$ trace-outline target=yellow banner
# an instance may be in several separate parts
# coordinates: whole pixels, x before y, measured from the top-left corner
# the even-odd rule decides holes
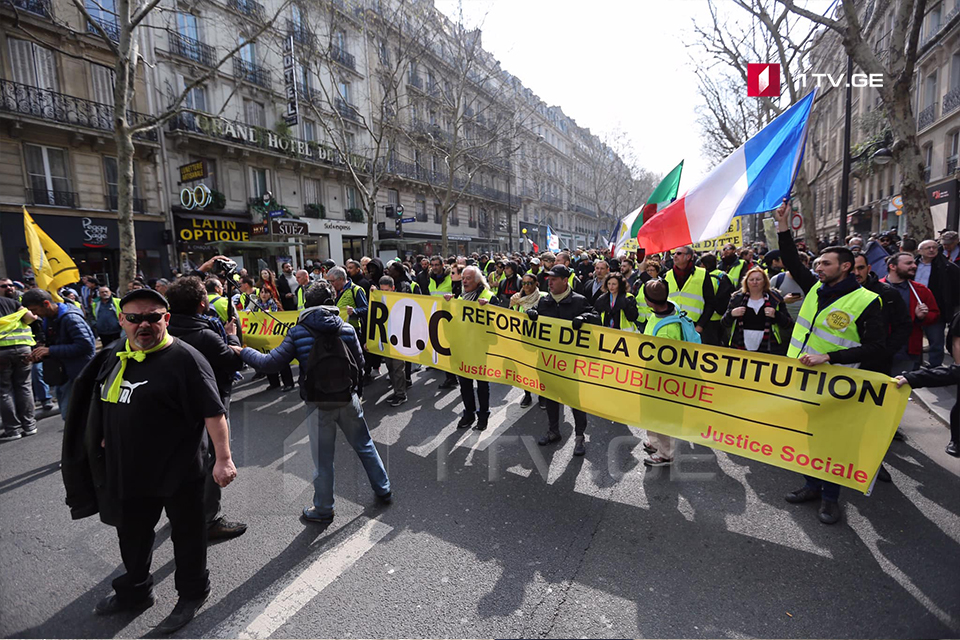
[[[732,244],[739,248],[743,244],[742,235],[742,218],[738,215],[733,220],[726,233],[718,237],[693,244],[694,250],[699,252],[706,251],[713,251],[721,249],[725,244]]]
[[[278,346],[286,336],[289,329],[298,323],[299,311],[264,312],[260,311],[238,311],[238,318],[242,334],[243,345],[265,353]],[[347,318],[345,309],[340,309],[340,316],[345,322]]]
[[[58,292],[64,286],[78,282],[80,278],[79,271],[72,258],[57,245],[39,226],[23,206],[25,239],[35,280],[38,287],[49,292],[56,302],[63,302]]]
[[[603,418],[640,427],[830,481],[868,493],[906,406],[909,388],[898,389],[889,376],[837,366],[804,367],[796,360],[751,352],[691,344],[587,325],[575,332],[570,322],[546,318],[531,322],[526,315],[497,307],[458,300],[371,291],[367,351],[420,363],[466,377],[516,386]]]

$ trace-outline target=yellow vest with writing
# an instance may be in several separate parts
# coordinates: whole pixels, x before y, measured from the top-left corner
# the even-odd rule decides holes
[[[865,288],[859,287],[830,304],[818,313],[817,292],[821,285],[819,281],[806,295],[794,327],[787,354],[791,358],[797,358],[806,353],[822,355],[832,352],[861,346],[861,339],[856,324],[857,320],[864,311],[878,296]],[[859,368],[859,362],[846,366]]]

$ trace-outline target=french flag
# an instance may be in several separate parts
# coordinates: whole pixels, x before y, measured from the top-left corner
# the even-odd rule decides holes
[[[726,232],[735,216],[760,213],[776,209],[790,192],[803,156],[809,115],[815,98],[815,89],[760,131],[709,173],[703,181],[646,221],[637,234],[638,246],[644,248],[647,254],[658,253],[682,246],[718,237]]]

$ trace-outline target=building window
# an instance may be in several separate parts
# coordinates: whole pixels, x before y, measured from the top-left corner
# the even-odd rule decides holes
[[[104,157],[104,172],[107,189],[106,194],[106,208],[112,210],[118,209],[118,179],[119,179],[117,158],[113,157]],[[139,175],[138,166],[136,162],[133,163],[133,210],[143,212],[143,207],[140,199],[139,184]]]
[[[317,141],[317,125],[311,121],[305,119],[301,121],[301,130],[302,138],[307,141]]]
[[[59,91],[54,54],[53,50],[45,48],[25,40],[8,38],[13,74],[13,80],[18,83],[52,91]]]
[[[180,35],[198,42],[200,41],[199,24],[197,16],[191,13],[181,12],[177,12],[177,30]]]
[[[338,89],[339,95],[343,101],[349,104],[352,104],[351,97],[351,84],[341,79],[338,83]]]
[[[59,206],[77,206],[71,191],[67,165],[67,153],[64,149],[28,144],[24,144],[24,151],[29,182],[31,189],[32,203]]]
[[[388,189],[387,194],[388,204],[389,204],[395,207],[400,204],[399,191],[395,189]]]
[[[99,64],[91,64],[92,96],[94,102],[114,106],[114,99],[115,73],[113,69]]]
[[[939,3],[929,10],[927,16],[927,25],[926,36],[928,37],[937,32],[941,25],[942,7]]]
[[[459,214],[459,208],[456,204],[451,211],[449,217],[449,223],[454,226],[459,226],[460,222],[458,212]]]
[[[439,202],[435,202],[434,207],[434,224],[441,224],[442,222],[441,206]]]
[[[474,205],[468,205],[468,226],[472,228],[477,228],[477,222],[475,216],[475,210]]]
[[[416,218],[418,222],[427,222],[426,202],[424,196],[418,196],[415,205],[415,210]]]
[[[266,127],[266,113],[264,104],[253,100],[243,99],[244,115],[246,123],[255,126]]]
[[[926,77],[924,85],[924,101],[923,108],[925,109],[935,104],[938,96],[937,81],[937,70],[934,70],[931,74]]]
[[[250,171],[251,184],[250,182],[251,197],[262,201],[262,196],[266,193],[270,191],[270,170],[251,166]]]
[[[347,209],[357,209],[357,193],[356,188],[348,185],[345,189],[345,201]]]

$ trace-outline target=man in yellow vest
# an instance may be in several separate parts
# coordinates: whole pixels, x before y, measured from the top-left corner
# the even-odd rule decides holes
[[[219,279],[215,277],[210,277],[205,281],[205,286],[208,296],[209,308],[214,311],[223,323],[226,324],[230,317],[230,305],[227,299],[223,294],[223,286]]]
[[[884,351],[886,333],[879,296],[860,286],[854,272],[855,257],[847,247],[826,247],[817,260],[816,277],[802,265],[789,225],[789,207],[786,202],[776,211],[780,255],[784,266],[804,293],[805,297],[791,337],[787,357],[798,358],[806,368],[829,364],[857,367],[864,361],[873,361]],[[806,475],[806,486],[785,495],[786,502],[799,503],[820,499],[819,520],[825,524],[834,524],[842,518],[839,503],[840,485]]]
[[[311,283],[309,273],[305,270],[300,270],[296,271],[295,276],[298,286],[295,296],[297,304],[297,309],[302,311],[305,307],[305,294]]]
[[[336,267],[327,271],[326,278],[336,293],[336,307],[346,310],[349,324],[354,327],[359,337],[364,335],[361,331],[362,319],[366,317],[368,305],[366,297],[362,289],[349,278],[344,268]]]
[[[120,321],[121,313],[120,300],[113,295],[109,287],[103,286],[98,289],[98,296],[92,299],[91,304],[94,325],[101,340],[101,345],[105,347],[120,338],[123,331]]]
[[[721,255],[720,268],[727,273],[727,275],[735,288],[739,287],[744,276],[749,269],[749,265],[739,258],[736,246],[730,243],[724,245],[721,251]]]
[[[4,277],[0,282],[0,414],[3,429],[0,433],[0,441],[10,441],[37,433],[32,385],[32,367],[27,359],[35,342],[30,326],[37,318],[19,303],[13,281]]]
[[[686,311],[688,317],[695,323],[697,331],[702,335],[704,343],[719,346],[718,336],[703,332],[715,309],[715,295],[713,281],[704,268],[694,266],[694,249],[688,245],[676,249],[673,253],[674,267],[666,273],[664,279],[669,289],[669,299],[680,310]]]

